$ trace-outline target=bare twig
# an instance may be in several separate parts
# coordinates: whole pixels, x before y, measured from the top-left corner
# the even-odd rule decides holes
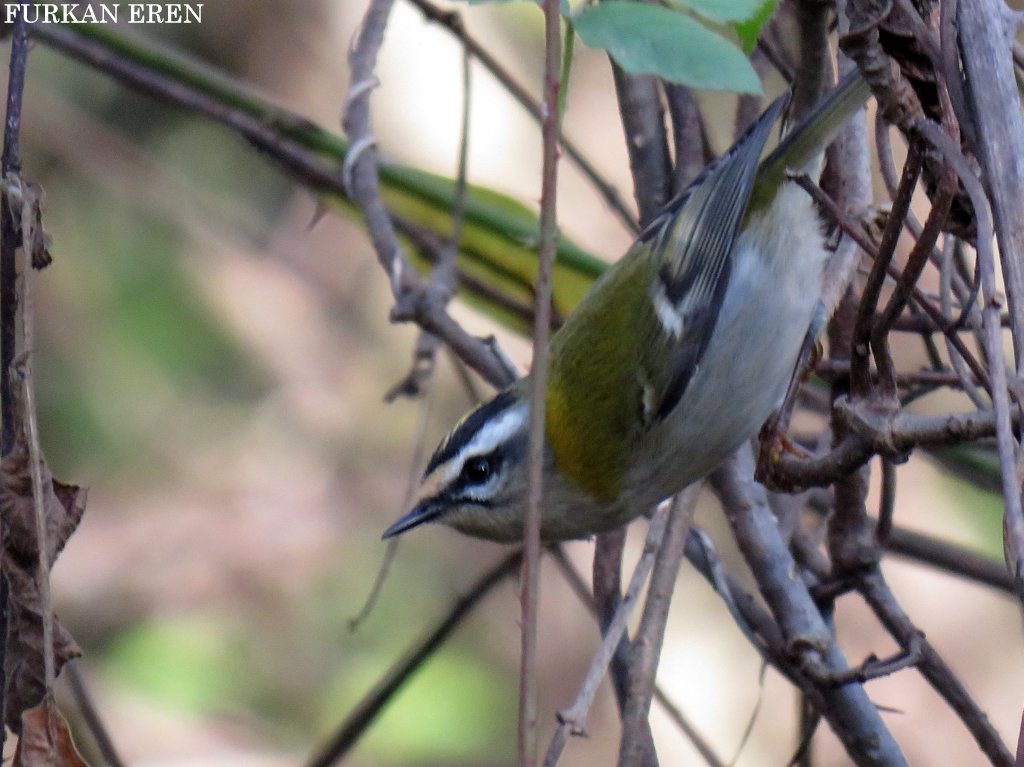
[[[520,669],[520,690],[518,755],[520,767],[531,767],[537,764],[538,753],[537,720],[537,671],[536,666],[537,620],[540,587],[539,576],[541,514],[545,440],[545,411],[547,387],[553,264],[558,240],[557,215],[557,170],[560,115],[559,111],[561,80],[561,18],[558,0],[544,0],[545,35],[545,59],[543,89],[543,118],[542,125],[543,147],[539,259],[535,306],[528,449],[528,496],[524,529],[524,559],[521,597],[522,605],[522,653]]]
[[[630,162],[634,195],[638,205],[641,225],[645,225],[655,217],[672,194],[673,179],[659,81],[650,75],[631,75],[611,60],[612,71]],[[624,530],[598,535],[594,558],[595,593],[603,629],[613,613],[617,614],[622,550],[625,541]],[[621,711],[626,700],[632,651],[628,636],[623,636],[612,661],[612,681]],[[649,725],[645,720],[642,725],[645,744],[642,765],[646,767],[656,764],[656,756]],[[598,581],[598,573],[604,577]]]
[[[936,331],[944,334],[951,346],[962,359],[982,386],[990,390],[989,376],[958,334],[964,327],[948,321],[941,311],[922,292],[918,287],[914,286],[910,288],[914,305],[922,310]],[[805,175],[792,176],[794,181],[809,193],[823,210],[837,223],[844,233],[852,238],[874,261],[878,262],[880,249],[869,237],[862,226],[850,219],[824,191],[816,185]],[[893,328],[899,326],[912,332],[922,327],[921,318],[902,318],[893,321]],[[898,279],[900,272],[890,263],[886,268],[887,275],[894,279]],[[868,319],[868,325],[872,324],[876,320]],[[908,209],[907,216],[911,215]]]
[[[772,461],[771,483],[782,488],[827,486],[862,464],[877,452],[901,457],[918,446],[958,444],[995,436],[998,430],[998,414],[993,410],[941,416],[918,416],[906,413],[892,415],[873,412],[859,408],[845,397],[835,402],[836,416],[852,421],[855,427],[830,451],[822,455],[803,457],[785,454],[780,455]]]
[[[888,219],[877,250],[878,254],[862,293],[856,324],[853,332],[851,358],[851,394],[855,397],[865,397],[870,390],[869,359],[872,324],[888,267],[892,260],[923,162],[923,156],[919,147],[912,145]]]
[[[545,767],[555,767],[570,735],[586,735],[586,718],[600,682],[603,678],[628,624],[628,620],[637,601],[641,590],[654,565],[655,557],[664,535],[668,516],[668,506],[662,506],[655,513],[651,521],[644,547],[644,552],[631,577],[629,585],[606,631],[600,648],[591,663],[588,673],[576,699],[570,707],[560,712],[559,717],[561,724],[550,742],[544,762]]]
[[[671,119],[675,157],[673,193],[678,193],[687,187],[713,158],[709,144],[706,125],[698,103],[691,89],[682,85],[671,83],[665,83],[666,102]]]
[[[885,546],[892,532],[893,520],[896,496],[896,464],[890,457],[885,456],[881,457],[881,490],[879,503],[878,520],[875,535],[880,545]]]
[[[619,765],[640,764],[649,747],[647,720],[654,691],[656,675],[669,608],[684,550],[684,546],[692,521],[696,501],[702,483],[695,483],[675,497],[672,501],[665,533],[656,558],[640,624],[632,644],[634,648],[629,669],[629,686],[622,713],[622,736],[620,742]]]
[[[668,696],[661,687],[655,684],[654,697],[664,711],[680,729],[709,767],[724,767],[724,763],[715,753],[711,747],[678,707]],[[561,547],[555,546],[550,554],[573,591],[583,604],[597,617],[597,607],[584,579],[565,554]]]
[[[658,82],[652,75],[631,75],[613,61],[611,63],[634,184],[634,192],[642,225],[655,217],[671,196],[672,182],[671,165]]]
[[[352,83],[343,114],[343,123],[352,146],[347,156],[344,177],[352,182],[346,185],[361,210],[380,263],[388,276],[395,302],[391,317],[398,321],[413,320],[425,330],[442,337],[474,368],[495,385],[502,386],[512,382],[512,373],[487,344],[471,336],[447,314],[444,308],[448,298],[444,291],[422,282],[407,262],[401,250],[390,215],[380,197],[375,144],[370,122],[370,96],[375,82],[374,69],[393,0],[373,0],[368,7],[359,33],[349,55]]]
[[[17,397],[12,380],[12,367],[16,354],[18,303],[16,253],[19,242],[16,232],[16,222],[10,196],[6,190],[7,180],[21,171],[20,148],[21,116],[28,48],[27,24],[19,13],[15,22],[11,48],[3,150],[0,164],[5,188],[0,196],[0,420],[2,424],[0,435],[0,456],[7,456],[13,449],[17,427],[16,410]],[[9,589],[6,575],[0,573],[0,612],[3,618],[0,651],[0,748],[5,741],[6,732],[2,724],[7,721],[7,701],[8,693],[7,658],[9,623]],[[47,681],[52,678],[52,640],[45,645],[44,654],[49,660]],[[48,600],[45,606],[44,630],[53,616]],[[47,552],[39,539],[40,558],[45,558]]]
[[[403,511],[409,508],[419,481],[420,470],[424,463],[427,432],[433,401],[433,388],[430,387],[422,398],[412,453],[402,505]],[[396,537],[388,541],[369,592],[362,606],[348,622],[349,631],[355,632],[373,611],[385,584],[392,564],[396,555],[401,539]]]
[[[1006,365],[1002,349],[1000,322],[1000,301],[998,297],[995,270],[995,255],[992,248],[993,226],[991,211],[982,185],[957,147],[944,132],[933,123],[924,120],[918,129],[944,157],[957,173],[973,205],[977,222],[977,247],[984,299],[982,311],[985,341],[991,374],[993,407],[996,415],[996,436],[1003,482],[1004,514],[1004,548],[1009,569],[1014,579],[1018,597],[1024,601],[1024,516],[1018,472],[1019,443],[1014,439],[1011,420],[1019,411],[1016,406],[1011,414]]]
[[[950,543],[918,532],[898,527],[894,527],[884,544],[887,550],[910,559],[916,562],[925,564],[945,572],[975,581],[1010,594],[1014,593],[1012,580],[1006,570],[1005,566],[994,560]]]
[[[124,763],[117,751],[112,739],[100,716],[76,662],[72,662],[65,665],[62,670],[67,676],[73,696],[80,712],[93,738],[100,753],[106,762],[107,767],[124,767]]]
[[[967,727],[982,750],[996,767],[1010,767],[1013,763],[1012,756],[994,728],[960,681],[934,648],[914,625],[894,597],[879,570],[875,569],[859,581],[859,588],[868,604],[903,649],[909,652],[913,647],[921,654],[917,666],[921,673],[938,693],[942,696]]]
[[[458,271],[457,262],[464,224],[466,204],[470,118],[471,114],[471,72],[469,51],[464,47],[462,63],[462,86],[463,98],[455,188],[452,207],[452,230],[447,246],[440,248],[434,263],[430,281],[432,286],[443,295],[454,296],[458,285]],[[397,396],[416,397],[422,394],[434,372],[439,339],[431,333],[421,330],[416,341],[411,368],[404,378],[385,395],[385,401],[392,402]],[[394,552],[393,544],[389,549],[389,554]]]
[[[466,28],[462,17],[458,12],[442,9],[427,0],[408,0],[414,5],[429,19],[439,24],[460,40],[473,57],[477,59],[501,84],[505,89],[538,123],[542,122],[542,106],[498,61]],[[614,185],[603,177],[573,141],[567,137],[560,126],[559,142],[569,159],[574,163],[597,190],[609,207],[626,227],[635,233],[639,229],[634,216],[628,209]]]
[[[981,0],[966,11],[961,3],[956,21],[961,34],[961,53],[970,86],[967,90],[973,113],[985,117],[978,120],[975,153],[981,162],[991,199],[994,228],[1000,246],[1002,273],[1006,287],[1017,379],[1024,373],[1024,229],[1019,225],[1024,215],[1024,168],[1003,158],[1020,156],[1014,152],[1024,152],[1024,124],[1010,57],[1005,54],[1016,33],[1016,21],[1001,4]],[[993,391],[993,404],[1000,416],[997,438],[1004,484],[1004,545],[1008,564],[1020,598],[1024,601],[1024,514],[1020,494],[1020,445],[1013,442],[1009,427],[1010,405],[1005,390]],[[991,239],[991,222],[986,211],[976,209],[989,203],[969,168],[956,168],[973,203],[978,220],[978,254],[984,298],[983,316],[994,387],[1006,386],[1006,374],[998,323],[999,311]],[[1001,149],[997,152],[992,149],[996,141]],[[949,158],[952,148],[942,151]],[[984,83],[984,94],[977,84]]]
[[[16,349],[18,302],[16,282],[17,273],[15,254],[20,242],[11,198],[6,189],[0,197],[0,228],[2,235],[0,242],[0,419],[2,423],[2,437],[0,441],[0,455],[6,456],[13,448],[18,420],[15,414],[15,395],[11,378]],[[21,14],[17,14],[11,47],[3,152],[0,158],[0,169],[5,182],[21,172],[20,143],[21,118],[28,47],[28,27]]]
[[[821,183],[826,195],[835,202],[838,211],[847,216],[858,216],[868,209],[872,196],[870,151],[865,120],[866,104],[847,124],[827,150],[825,167],[822,174]],[[860,259],[857,241],[846,236],[840,242],[835,253],[828,263],[823,280],[822,299],[826,316],[830,316],[850,285]],[[841,54],[838,64],[840,78],[853,70],[854,64]],[[840,33],[845,32],[845,13],[839,13]]]
[[[795,565],[778,532],[775,519],[767,505],[763,490],[752,479],[754,461],[749,446],[744,446],[712,475],[712,483],[720,498],[741,550],[786,638],[787,647],[801,673],[811,683],[803,688],[811,694],[819,711],[827,720],[854,760],[863,765],[907,765],[898,745],[882,722],[876,709],[860,685],[853,684],[838,688],[815,681],[845,670],[849,666],[802,580],[792,577]]]
[[[871,346],[881,382],[881,397],[892,398],[896,397],[895,368],[888,347],[888,330],[907,305],[914,288],[927,263],[944,225],[957,187],[954,176],[947,171],[941,176],[929,215],[900,276],[894,291],[870,333]]]
[[[623,527],[597,536],[593,558],[592,579],[599,627],[603,636],[607,633],[621,605],[622,564],[627,530]],[[610,675],[617,704],[621,715],[628,695],[633,646],[627,633],[622,633],[611,662]],[[655,747],[649,725],[644,723],[644,738],[646,745],[643,764],[655,758]]]
[[[1016,34],[1017,22],[1002,3],[980,0],[976,3],[960,3],[955,21],[960,36],[961,50],[972,114],[984,117],[975,121],[978,134],[973,149],[983,168],[986,185],[991,201],[995,232],[1000,246],[1002,272],[1007,293],[1017,375],[1024,371],[1024,229],[1019,225],[1024,218],[1024,169],[1016,162],[1006,162],[1005,158],[1024,156],[1024,118],[1021,114],[1020,95],[1014,81],[1012,59],[1006,54]]]
[[[405,656],[396,662],[353,709],[339,728],[307,763],[307,767],[327,767],[338,764],[381,712],[385,705],[408,679],[447,639],[452,632],[486,595],[505,578],[514,572],[521,562],[521,551],[516,551],[508,555],[483,575],[422,640],[412,646]]]

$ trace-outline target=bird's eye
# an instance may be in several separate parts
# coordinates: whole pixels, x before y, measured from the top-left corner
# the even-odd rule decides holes
[[[480,484],[485,482],[490,477],[493,470],[493,464],[491,459],[486,456],[476,456],[469,459],[465,464],[462,471],[462,476],[465,481],[470,484]]]

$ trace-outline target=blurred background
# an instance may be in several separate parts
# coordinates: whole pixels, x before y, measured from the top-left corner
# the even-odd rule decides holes
[[[375,609],[355,632],[348,627],[368,595],[384,552],[379,533],[402,512],[410,477],[422,469],[421,431],[429,450],[470,402],[443,354],[427,400],[384,405],[382,395],[408,371],[416,331],[387,322],[391,293],[358,222],[329,211],[224,128],[135,92],[37,43],[29,56],[23,133],[24,175],[46,189],[45,221],[56,262],[35,281],[35,358],[43,447],[56,477],[90,488],[88,512],[53,571],[58,613],[85,652],[79,664],[117,747],[131,766],[299,765],[322,744],[374,682],[505,550],[440,529],[425,528],[404,538]],[[518,585],[510,579],[497,588],[391,704],[347,762],[356,765],[502,765],[514,762],[519,640]],[[364,5],[354,0],[219,0],[204,4],[202,25],[132,26],[121,31],[183,52],[287,109],[335,131],[348,85],[346,52]],[[759,659],[700,576],[683,567],[658,680],[722,758],[740,765],[783,765],[793,755],[798,701],[788,683],[769,670],[761,683]],[[1006,595],[894,559],[884,566],[900,598],[1011,744],[1016,742],[1024,687],[1020,614]],[[454,39],[399,0],[385,39],[373,104],[379,145],[384,155],[448,176],[455,175],[461,104],[461,49]],[[469,178],[537,207],[541,144],[533,123],[485,72],[473,66]],[[951,482],[924,458],[901,467],[896,521],[1001,559],[999,499]],[[549,561],[543,572],[540,654],[542,743],[580,685],[599,638],[592,620]],[[907,671],[869,686],[912,764],[974,764],[979,757],[966,731],[915,672]],[[578,45],[565,129],[629,200],[628,168],[607,61]],[[532,91],[541,79],[540,12],[530,3],[457,7],[473,33]],[[632,239],[570,165],[562,162],[559,215],[565,233],[600,257],[616,259]],[[572,742],[563,764],[615,764],[618,719],[606,684],[590,718],[590,738]],[[853,663],[896,649],[866,612],[841,600],[838,631]],[[655,705],[655,732],[663,764],[697,764],[695,752]],[[528,346],[458,305],[453,312],[475,333],[497,332],[521,370],[528,366]],[[711,531],[731,568],[743,573],[711,498],[704,498],[696,519]],[[830,733],[814,741],[821,765],[848,763]],[[731,118],[735,100],[716,95],[701,98],[712,112]],[[578,568],[589,574],[591,543],[567,547]],[[95,754],[88,733],[79,732],[82,751]],[[635,558],[644,531],[631,530]],[[74,706],[65,695],[61,707],[74,720]]]

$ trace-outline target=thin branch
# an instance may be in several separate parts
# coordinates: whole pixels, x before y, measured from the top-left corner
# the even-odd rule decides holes
[[[16,253],[20,241],[16,231],[16,222],[11,198],[6,189],[8,180],[20,173],[20,129],[28,46],[27,24],[19,13],[15,21],[11,48],[3,149],[0,165],[4,182],[0,202],[0,419],[2,426],[0,437],[0,456],[7,456],[14,447],[17,428],[16,409],[17,394],[14,389],[12,366],[16,355],[18,303]],[[7,703],[8,693],[7,658],[10,606],[9,584],[5,574],[0,573],[0,610],[2,629],[0,651],[0,748],[6,740]],[[52,610],[48,601],[44,605],[44,630],[52,619]],[[45,645],[44,654],[49,660],[48,671],[52,672],[52,641]],[[40,559],[46,558],[46,550],[40,538]]]
[[[895,526],[884,544],[887,551],[906,557],[916,562],[928,565],[950,574],[969,579],[985,585],[991,586],[1009,594],[1014,594],[1012,580],[1006,570],[1005,566],[996,561],[948,542],[914,531]]]
[[[535,306],[527,467],[528,473],[528,493],[524,534],[524,557],[521,590],[522,614],[522,655],[521,660],[518,741],[518,762],[521,767],[532,767],[538,760],[537,713],[537,677],[536,654],[538,628],[537,620],[540,591],[539,569],[545,438],[545,410],[549,363],[548,352],[550,326],[553,265],[559,236],[557,225],[557,180],[558,140],[561,116],[559,110],[562,66],[561,43],[561,20],[559,0],[544,0],[545,54],[542,127],[543,153],[538,273]]]
[[[687,187],[713,158],[706,125],[698,103],[691,89],[683,85],[665,82],[664,87],[667,106],[671,119],[675,160],[673,193],[677,194]]]
[[[442,294],[455,296],[458,285],[458,254],[464,226],[466,205],[470,123],[472,99],[470,56],[468,50],[464,49],[462,64],[462,87],[463,99],[455,186],[452,208],[452,230],[447,245],[440,249],[435,259],[430,279],[431,285]],[[412,366],[406,376],[385,395],[385,401],[392,402],[397,396],[416,397],[422,394],[434,372],[439,339],[432,334],[421,330],[415,343]],[[397,538],[388,551],[393,553]]]
[[[620,115],[626,140],[635,197],[639,211],[641,224],[645,225],[653,219],[672,195],[673,178],[659,81],[652,76],[631,74],[622,69],[615,61],[610,59]],[[595,592],[603,629],[613,612],[617,615],[622,553],[625,537],[623,530],[599,534],[594,557]],[[628,636],[623,635],[612,660],[612,680],[620,710],[624,707],[628,692],[632,651]],[[648,722],[644,721],[642,725],[645,744],[642,765],[649,767],[657,763],[653,740]],[[596,577],[599,573],[604,577],[600,580]]]
[[[916,447],[958,444],[992,437],[997,434],[999,417],[995,410],[937,416],[919,416],[906,413],[895,414],[880,413],[856,405],[844,397],[835,402],[836,416],[848,420],[854,427],[839,444],[825,454],[807,457],[784,454],[775,457],[771,463],[771,474],[765,478],[775,488],[785,490],[789,489],[827,486],[864,463],[872,456],[879,453],[901,458]]]
[[[860,765],[906,765],[906,761],[891,734],[882,722],[876,709],[860,685],[853,684],[838,688],[816,681],[846,670],[849,666],[802,580],[793,576],[796,566],[779,534],[775,518],[768,507],[764,491],[752,478],[754,462],[749,446],[745,446],[711,475],[713,486],[718,494],[739,546],[783,632],[787,647],[802,675],[806,676],[815,703],[853,759]]]
[[[668,696],[661,687],[655,684],[654,698],[682,732],[709,767],[724,767],[725,763],[717,756],[711,747],[678,707]],[[552,557],[577,598],[597,617],[597,607],[584,579],[559,546],[555,546],[551,551]]]
[[[543,113],[541,105],[466,28],[462,16],[458,12],[442,9],[427,0],[407,0],[423,13],[426,18],[440,25],[461,41],[473,57],[481,63],[536,122],[541,123]],[[560,128],[559,143],[569,158],[592,184],[612,211],[631,232],[638,232],[639,228],[634,216],[627,207],[615,186],[601,175],[576,144]]]
[[[923,165],[923,153],[916,144],[912,144],[883,234],[877,249],[878,257],[874,261],[860,299],[856,324],[853,331],[851,358],[851,395],[860,398],[867,396],[870,388],[869,359],[872,324],[888,268],[894,255],[906,214],[909,209],[914,190]]]
[[[379,262],[388,276],[395,302],[391,315],[395,321],[413,320],[425,330],[441,337],[491,383],[502,386],[512,382],[512,373],[484,342],[471,336],[446,313],[445,306],[449,297],[444,291],[422,281],[403,255],[390,214],[381,199],[375,142],[370,122],[370,99],[375,83],[374,69],[393,0],[372,0],[366,11],[361,28],[349,55],[352,83],[343,113],[343,125],[352,145],[346,157],[343,176],[351,196],[360,207]]]
[[[879,318],[870,332],[871,346],[882,385],[881,396],[891,398],[896,397],[895,368],[888,347],[888,331],[897,316],[901,314],[909,302],[913,289],[929,261],[929,257],[937,241],[951,206],[957,187],[954,175],[947,171],[941,175],[927,220],[908,258],[894,290]]]
[[[936,691],[940,694],[964,723],[992,764],[998,767],[1010,767],[1014,763],[1011,754],[985,715],[971,697],[969,693],[938,653],[913,624],[897,601],[878,570],[874,569],[859,581],[859,589],[868,604],[903,649],[917,648],[920,654],[918,669]]]
[[[5,188],[0,198],[0,294],[0,420],[3,424],[0,439],[0,455],[7,456],[13,448],[18,421],[15,409],[16,396],[11,378],[16,351],[17,316],[18,312],[16,253],[20,240],[11,197]],[[0,166],[5,183],[17,176],[21,172],[20,141],[21,118],[28,48],[28,25],[19,13],[14,26],[11,48],[3,149]]]
[[[612,60],[611,64],[634,185],[634,194],[640,214],[640,220],[643,225],[656,216],[670,198],[672,187],[672,171],[658,82],[653,76],[629,74]]]
[[[822,174],[821,183],[826,196],[834,202],[842,217],[862,215],[870,207],[872,196],[871,157],[866,124],[866,104],[847,123],[826,151],[826,163]],[[826,316],[830,316],[846,293],[860,261],[858,241],[846,236],[840,242],[835,253],[827,265],[823,280],[822,299]],[[847,75],[856,65],[840,53],[838,63],[839,77]],[[840,33],[845,31],[846,21],[845,12],[839,14]]]
[[[545,767],[555,767],[570,735],[586,735],[586,719],[599,685],[628,625],[628,620],[637,602],[640,592],[654,565],[655,557],[664,536],[668,515],[668,508],[663,505],[653,515],[648,531],[643,553],[631,577],[629,585],[606,631],[600,648],[592,661],[584,682],[573,704],[559,713],[560,726],[551,740],[544,762]]]
[[[893,322],[893,327],[915,332],[924,332],[931,329],[942,332],[982,386],[990,390],[988,374],[958,335],[966,326],[947,321],[946,317],[918,287],[912,286],[910,290],[914,305],[926,315],[930,324],[924,327],[920,318],[901,317]],[[840,209],[834,200],[804,174],[791,177],[795,182],[808,192],[825,213],[875,261],[879,260],[880,249],[870,238],[862,226],[854,221]],[[899,279],[900,272],[890,263],[886,268],[886,274],[893,279]],[[830,291],[830,295],[834,297],[836,292]],[[877,320],[869,319],[869,325]],[[910,216],[909,209],[905,215]]]
[[[106,767],[124,767],[124,763],[117,751],[112,739],[99,714],[77,663],[72,662],[65,665],[62,670],[67,676],[73,696],[80,712],[94,740],[99,751],[106,763]]]
[[[881,487],[877,526],[875,532],[875,536],[881,546],[885,546],[892,532],[894,511],[895,507],[897,479],[896,464],[890,457],[882,456],[881,461],[881,469],[880,473]]]
[[[955,21],[960,37],[961,50],[972,114],[980,116],[976,121],[977,137],[973,144],[974,153],[982,165],[986,186],[990,195],[995,232],[1001,252],[1000,262],[1008,300],[1016,371],[1019,376],[1024,371],[1024,229],[1019,225],[1024,218],[1024,169],[1016,162],[1007,162],[1006,158],[1024,157],[1024,118],[1021,113],[1020,95],[1014,80],[1012,59],[1006,53],[1015,36],[1016,27],[1008,21],[1003,4],[984,0],[970,3],[959,3]],[[982,235],[979,229],[979,246]]]
[[[639,627],[634,638],[629,673],[629,686],[622,713],[622,731],[618,764],[627,767],[642,763],[650,749],[648,720],[669,609],[684,551],[684,546],[692,521],[696,502],[702,483],[697,482],[678,494],[672,501],[665,533],[657,554]]]
[[[1011,413],[1006,366],[1002,348],[1000,324],[1000,300],[997,295],[992,214],[983,187],[957,146],[938,126],[925,120],[917,129],[944,157],[960,178],[974,208],[978,231],[977,246],[984,301],[982,311],[985,343],[991,372],[993,406],[996,414],[996,436],[1003,482],[1004,514],[1004,549],[1019,599],[1024,600],[1024,511],[1017,471],[1020,446],[1014,438],[1011,419],[1020,412],[1018,407]],[[1024,305],[1024,290],[1020,295]]]
[[[626,527],[621,527],[597,536],[593,558],[592,579],[598,622],[602,635],[606,635],[621,605],[622,564],[626,539]],[[624,709],[628,693],[633,646],[627,633],[622,633],[611,662],[610,676],[620,714]],[[646,756],[654,758],[655,753],[653,739],[649,726],[645,723]]]
[[[991,215],[987,211],[988,200],[969,167],[957,170],[973,203],[978,221],[978,254],[984,298],[983,317],[994,387],[1005,387],[1006,373],[998,324],[999,308],[995,278],[995,260],[991,245],[992,225],[989,215],[994,216],[994,229],[1000,246],[1002,274],[1006,288],[1017,379],[1024,373],[1024,232],[1019,222],[1024,218],[1024,171],[1017,162],[1007,162],[1005,157],[1019,157],[1024,151],[1024,121],[1010,57],[1005,54],[1016,32],[1001,4],[980,0],[967,11],[961,2],[957,17],[964,68],[969,83],[968,94],[974,114],[979,115],[975,152],[983,167],[992,206]],[[1004,541],[1008,565],[1014,577],[1019,597],[1024,601],[1024,517],[1019,476],[1021,446],[1013,442],[1009,427],[1011,406],[1004,388],[993,392],[993,404],[1000,416],[997,440],[1004,485]],[[951,160],[952,148],[942,151]]]
[[[520,551],[515,551],[505,557],[482,576],[423,639],[413,645],[403,658],[396,662],[353,709],[338,729],[307,763],[307,767],[329,767],[341,761],[403,685],[447,639],[463,620],[490,591],[519,567],[522,557]]]

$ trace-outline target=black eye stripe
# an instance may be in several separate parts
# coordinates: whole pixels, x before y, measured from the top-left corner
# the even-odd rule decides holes
[[[424,476],[428,475],[441,465],[454,458],[463,447],[469,443],[472,439],[485,424],[497,418],[506,410],[516,404],[517,400],[514,392],[510,389],[506,389],[490,401],[479,407],[464,418],[438,447],[428,464]]]
[[[470,488],[484,484],[490,480],[501,466],[503,458],[503,448],[497,448],[489,453],[480,455],[469,456],[463,464],[457,482],[457,486],[462,489]]]

